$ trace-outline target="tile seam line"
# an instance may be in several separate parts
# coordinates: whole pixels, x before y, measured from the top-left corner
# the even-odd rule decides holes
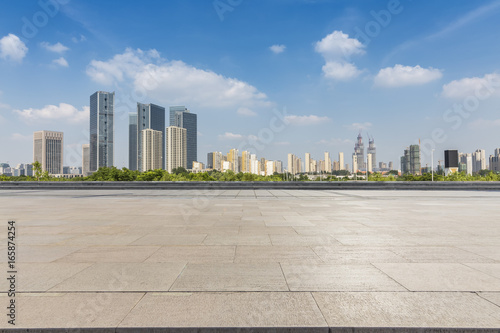
[[[410,290],[405,286],[401,283],[395,279],[378,267],[373,263],[370,263],[370,265],[388,277],[402,287],[408,292],[414,292]]]
[[[115,332],[118,330],[121,324],[128,316],[133,311],[146,295],[148,293],[146,292],[141,293],[143,294],[139,299],[123,317],[121,321],[117,324],[115,328]]]
[[[474,292],[474,294],[475,294],[482,299],[494,305],[499,308],[500,308],[500,305],[495,303],[488,299],[484,297],[478,292]]]

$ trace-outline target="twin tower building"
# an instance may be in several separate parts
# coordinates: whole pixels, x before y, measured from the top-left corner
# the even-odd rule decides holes
[[[174,106],[169,108],[169,127],[166,126],[166,108],[153,104],[147,104],[137,103],[137,111],[129,114],[129,169],[143,172],[149,170],[164,169],[170,172],[174,169],[180,167],[191,169],[193,164],[197,159],[197,115],[191,112],[183,106]],[[115,93],[99,91],[90,96],[90,145],[89,150],[90,170],[94,171],[103,166],[113,166],[114,138],[114,103]]]

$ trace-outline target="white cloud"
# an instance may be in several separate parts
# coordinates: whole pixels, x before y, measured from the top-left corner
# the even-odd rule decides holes
[[[322,67],[325,77],[340,80],[348,80],[357,77],[362,71],[358,70],[356,66],[350,63],[343,62],[336,62],[332,61],[328,62]]]
[[[40,109],[35,109],[31,108],[22,110],[13,111],[20,115],[20,117],[27,121],[42,121],[65,120],[71,123],[80,123],[87,122],[90,115],[88,106],[83,107],[82,110],[79,110],[73,106],[69,104],[64,103],[60,103],[59,106],[53,105],[47,105]]]
[[[366,130],[368,129],[373,125],[369,122],[366,122],[362,123],[355,123],[348,125],[343,126],[351,130],[357,130],[355,131],[362,130]]]
[[[266,95],[253,86],[247,83],[234,78],[229,78],[211,71],[197,68],[180,61],[168,61],[162,58],[156,50],[147,51],[127,49],[123,54],[118,54],[107,61],[92,60],[87,69],[87,74],[91,79],[100,84],[107,85],[131,82],[135,90],[168,105],[189,103],[192,107],[215,108],[232,108],[262,106],[272,106]]]
[[[429,68],[423,68],[418,65],[413,67],[397,64],[393,67],[389,67],[381,69],[374,79],[376,86],[395,87],[424,84],[442,78],[442,71],[431,67]]]
[[[469,126],[472,129],[479,130],[492,129],[490,128],[500,127],[500,119],[492,120],[487,120],[480,118],[470,123]]]
[[[240,134],[236,134],[228,132],[224,133],[226,134],[220,135],[218,137],[219,139],[224,140],[241,140],[245,138],[246,137]]]
[[[64,57],[60,57],[60,58],[53,60],[53,63],[60,66],[64,67],[68,67],[69,66],[68,63]]]
[[[28,51],[28,49],[24,42],[20,40],[15,34],[10,34],[0,39],[0,58],[5,59],[9,59],[13,61],[21,62],[24,57]]]
[[[244,116],[257,116],[257,113],[250,109],[248,108],[242,107],[237,109],[237,114]]]
[[[315,43],[315,51],[321,54],[325,60],[325,64],[322,68],[325,77],[338,80],[348,80],[357,77],[361,72],[353,63],[349,62],[350,57],[354,55],[361,55],[365,53],[365,46],[356,39],[350,37],[341,31],[335,31],[328,35],[321,40]]]
[[[316,144],[323,145],[336,146],[348,144],[352,144],[353,143],[352,140],[347,139],[333,138],[329,140],[323,139],[317,142],[316,143]]]
[[[315,47],[316,52],[320,53],[327,61],[332,60],[336,60],[349,57],[352,55],[360,55],[365,53],[364,48],[366,47],[356,39],[352,38],[349,38],[349,36],[341,31],[335,31],[325,37],[320,41],[316,42]]]
[[[16,141],[29,141],[33,140],[33,136],[31,135],[23,135],[19,133],[13,133],[11,136],[11,140]]]
[[[327,116],[322,117],[314,115],[306,115],[302,116],[292,115],[288,115],[290,116],[285,116],[284,119],[285,123],[288,123],[294,125],[313,125],[322,123],[330,120]]]
[[[494,94],[500,94],[500,75],[496,73],[490,73],[492,74],[487,74],[482,77],[474,77],[451,81],[450,83],[443,85],[442,96],[453,99],[462,99],[472,95],[481,98]]]
[[[285,51],[286,47],[285,45],[279,44],[275,44],[277,45],[273,45],[269,48],[273,53],[278,54],[279,54]]]
[[[59,42],[58,42],[55,44],[51,44],[47,42],[41,42],[40,45],[45,49],[51,52],[58,53],[63,53],[68,50],[70,49]]]

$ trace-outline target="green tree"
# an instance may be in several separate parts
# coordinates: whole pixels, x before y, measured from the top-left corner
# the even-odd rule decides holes
[[[36,180],[39,181],[42,176],[42,169],[41,165],[39,161],[35,161],[33,164],[33,168]]]

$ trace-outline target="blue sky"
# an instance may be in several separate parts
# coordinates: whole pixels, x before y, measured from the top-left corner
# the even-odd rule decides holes
[[[399,1],[260,0],[176,1],[110,1],[46,0],[25,2],[1,0],[0,18],[0,162],[23,163],[32,161],[32,133],[41,129],[63,131],[65,135],[65,165],[81,165],[81,144],[88,142],[88,97],[97,90],[116,91],[115,164],[119,167],[128,166],[128,112],[133,112],[137,102],[158,104],[163,106],[184,105],[198,115],[198,159],[205,163],[207,151],[220,151],[226,153],[233,147],[246,148],[268,159],[286,160],[287,152],[303,157],[306,151],[319,160],[327,150],[335,160],[341,150],[346,156],[345,161],[350,164],[355,138],[361,129],[366,142],[368,133],[376,139],[378,161],[394,161],[397,167],[404,148],[421,140],[424,165],[430,162],[430,149],[436,148],[435,161],[442,158],[443,149],[457,149],[463,152],[485,149],[488,157],[500,144],[500,1],[452,1]]]

